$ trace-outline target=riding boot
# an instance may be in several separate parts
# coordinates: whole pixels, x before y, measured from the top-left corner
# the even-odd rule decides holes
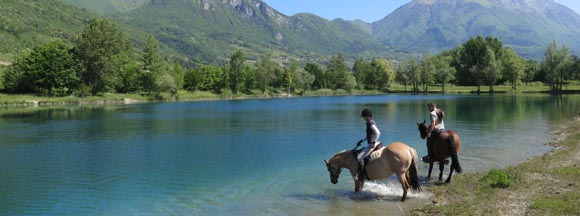
[[[432,138],[430,137],[428,138],[427,139],[427,145],[428,155],[423,157],[422,160],[423,161],[426,163],[430,163],[434,162],[435,159],[433,154],[432,145]]]
[[[360,161],[358,165],[359,165],[358,170],[357,177],[356,175],[356,180],[363,181],[364,179],[364,161]]]

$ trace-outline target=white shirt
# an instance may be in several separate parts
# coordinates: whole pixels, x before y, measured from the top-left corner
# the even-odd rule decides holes
[[[441,120],[437,114],[437,111],[440,109],[434,109],[430,114],[431,120],[435,122],[435,125],[434,130],[444,130],[445,128],[444,122],[442,118]]]

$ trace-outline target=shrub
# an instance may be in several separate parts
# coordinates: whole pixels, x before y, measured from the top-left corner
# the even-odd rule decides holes
[[[509,188],[512,183],[513,177],[509,175],[506,171],[500,170],[491,170],[484,176],[480,179],[479,178],[479,182],[486,186],[488,185],[492,187],[493,188]]]

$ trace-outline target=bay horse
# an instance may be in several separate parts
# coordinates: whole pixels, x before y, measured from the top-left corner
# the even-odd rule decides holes
[[[369,162],[365,166],[366,175],[364,176],[369,180],[384,179],[394,174],[396,174],[404,192],[401,201],[405,201],[409,187],[417,192],[421,190],[419,183],[418,172],[418,158],[416,150],[403,143],[395,142],[370,154]],[[324,160],[330,175],[330,180],[332,184],[338,183],[339,176],[343,168],[348,168],[355,181],[355,192],[359,192],[363,187],[365,179],[356,179],[359,167],[354,150],[349,151],[344,150],[334,155],[330,160]]]
[[[432,148],[435,159],[429,163],[428,180],[431,176],[434,162],[438,162],[440,172],[439,177],[439,181],[442,181],[444,166],[448,162],[447,158],[451,157],[452,161],[449,175],[445,182],[445,183],[449,183],[451,179],[454,170],[459,173],[463,172],[458,159],[458,155],[460,151],[461,141],[459,136],[456,131],[452,130],[445,130],[441,132],[440,131],[439,135],[432,140]],[[423,123],[417,123],[419,132],[422,139],[426,139],[428,132],[428,127],[425,120]]]

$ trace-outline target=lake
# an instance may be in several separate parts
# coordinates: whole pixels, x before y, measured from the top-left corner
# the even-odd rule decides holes
[[[415,123],[429,118],[426,103],[433,101],[446,112],[445,127],[458,131],[463,141],[459,159],[465,172],[476,172],[512,165],[550,150],[543,144],[554,140],[554,126],[579,114],[580,95],[455,95],[423,95],[389,94],[373,96],[310,97],[298,98],[159,103],[94,107],[69,107],[0,109],[0,215],[357,215],[401,215],[404,210],[427,202],[428,192],[410,192],[406,203],[398,202],[403,191],[395,178],[367,183],[362,193],[353,193],[353,181],[348,172],[343,171],[338,184],[332,186],[323,160],[344,149],[352,149],[358,140],[364,137],[365,123],[359,116],[362,108],[370,108],[381,131],[380,140],[386,143],[401,141],[417,149],[420,157],[426,154],[425,140],[420,139]],[[418,171],[422,177],[426,175],[428,166],[421,164]]]

